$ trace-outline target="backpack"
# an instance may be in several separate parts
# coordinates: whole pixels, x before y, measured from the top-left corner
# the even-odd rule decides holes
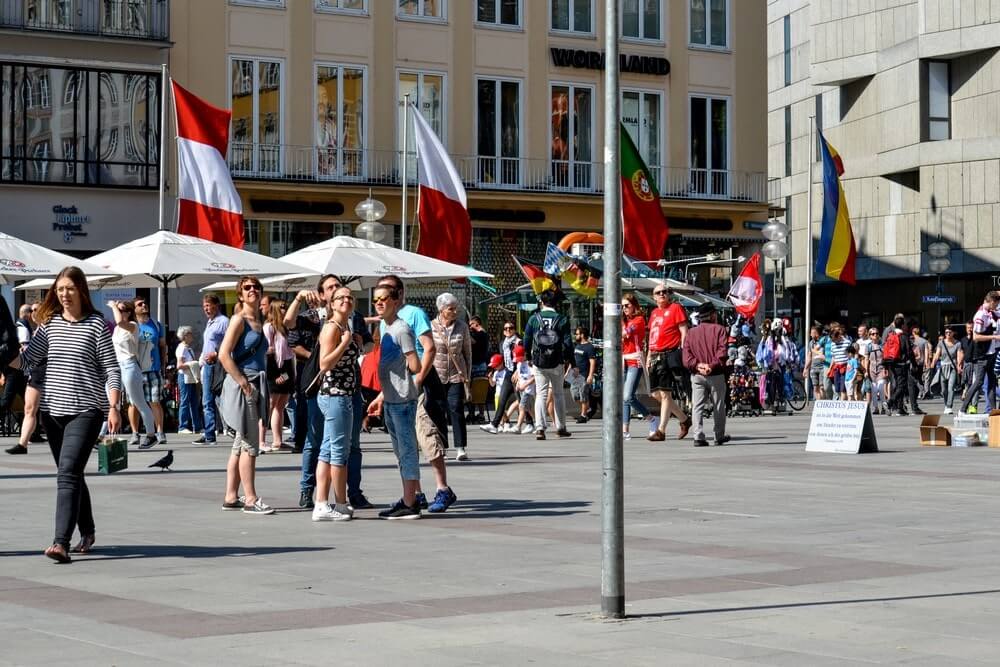
[[[899,360],[901,355],[901,343],[900,338],[902,334],[893,330],[886,338],[883,345],[883,362],[894,362]]]
[[[4,298],[0,295],[0,370],[4,369],[20,355],[20,344],[17,335],[17,331],[15,323],[8,308],[8,304]]]
[[[532,363],[539,368],[546,369],[556,368],[563,364],[564,360],[563,340],[556,327],[561,323],[562,316],[558,315],[550,320],[539,315],[538,320],[539,327],[533,334]]]

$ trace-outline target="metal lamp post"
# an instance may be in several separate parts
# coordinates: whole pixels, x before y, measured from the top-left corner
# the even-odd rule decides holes
[[[946,273],[950,268],[951,263],[950,256],[951,249],[949,244],[940,239],[929,244],[927,250],[929,257],[927,265],[930,272],[936,274],[937,281],[936,284],[937,310],[939,330],[943,330],[941,318],[941,303],[942,289],[941,274]]]
[[[772,220],[763,227],[762,234],[769,240],[762,246],[762,252],[765,257],[774,261],[773,297],[774,303],[774,317],[777,318],[777,288],[778,262],[787,256],[788,248],[786,241],[788,230],[786,225],[776,220]]]
[[[378,243],[382,242],[387,234],[387,227],[379,221],[386,215],[386,207],[382,202],[372,197],[371,190],[367,199],[361,201],[355,208],[355,214],[364,221],[355,228],[355,237]]]

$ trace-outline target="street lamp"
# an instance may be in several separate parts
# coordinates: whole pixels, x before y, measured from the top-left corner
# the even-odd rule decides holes
[[[360,202],[354,209],[357,216],[364,221],[355,228],[355,237],[378,243],[384,240],[387,234],[386,226],[379,221],[386,215],[386,206],[380,201],[373,198],[370,189],[368,198]]]
[[[774,308],[774,317],[777,318],[777,288],[778,262],[787,256],[788,248],[786,241],[788,230],[786,225],[776,220],[772,220],[765,225],[761,231],[764,237],[769,240],[762,246],[762,252],[765,257],[774,260],[774,278],[773,282]]]

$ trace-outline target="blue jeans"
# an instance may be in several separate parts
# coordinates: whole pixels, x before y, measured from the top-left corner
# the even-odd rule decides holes
[[[351,447],[351,436],[353,428],[353,402],[351,396],[337,396],[321,394],[316,398],[324,419],[322,442],[319,452],[318,460],[334,466],[346,466],[348,459],[348,452]]]
[[[198,385],[184,383],[183,378],[179,378],[180,403],[178,416],[179,424],[179,429],[186,429],[198,432],[202,431],[202,424],[201,409],[198,403]]]
[[[353,421],[351,436],[351,445],[347,464],[348,468],[347,490],[349,500],[356,498],[362,494],[361,484],[362,472],[362,452],[360,442],[360,438],[365,412],[364,400],[359,387],[352,397]]]
[[[417,435],[415,427],[417,407],[416,400],[402,403],[383,403],[383,410],[384,420],[390,435],[394,452],[397,458],[401,477],[403,481],[420,481]]]
[[[648,412],[636,397],[636,393],[643,371],[642,367],[634,366],[627,366],[625,372],[623,386],[624,384],[623,393],[624,398],[623,405],[623,423],[627,425],[631,417],[631,410],[633,409],[644,418],[648,416]]]
[[[143,388],[143,374],[136,359],[132,358],[119,363],[122,375],[122,383],[125,389],[129,402],[136,407],[140,414],[147,434],[152,434],[156,432],[153,414],[149,404],[144,397]]]
[[[206,363],[201,366],[202,405],[204,413],[204,430],[203,434],[206,441],[213,442],[216,440],[216,422],[217,416],[215,398],[211,390],[212,371],[215,365]]]
[[[307,407],[307,423],[302,426],[305,437],[303,444],[302,459],[302,473],[300,483],[300,490],[311,495],[315,489],[316,483],[315,474],[324,432],[324,418],[316,397],[306,399],[304,403]]]

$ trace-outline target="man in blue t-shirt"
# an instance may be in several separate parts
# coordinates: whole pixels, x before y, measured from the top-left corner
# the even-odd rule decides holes
[[[152,408],[156,429],[156,433],[159,445],[167,442],[164,430],[164,416],[161,399],[163,393],[161,360],[166,356],[166,344],[165,331],[161,324],[151,318],[148,300],[139,296],[134,302],[136,319],[138,324],[139,355],[140,365],[143,372],[143,390],[145,398]],[[139,421],[139,413],[133,404],[129,406],[129,420],[133,433],[132,442],[137,444],[139,439],[138,431]]]

